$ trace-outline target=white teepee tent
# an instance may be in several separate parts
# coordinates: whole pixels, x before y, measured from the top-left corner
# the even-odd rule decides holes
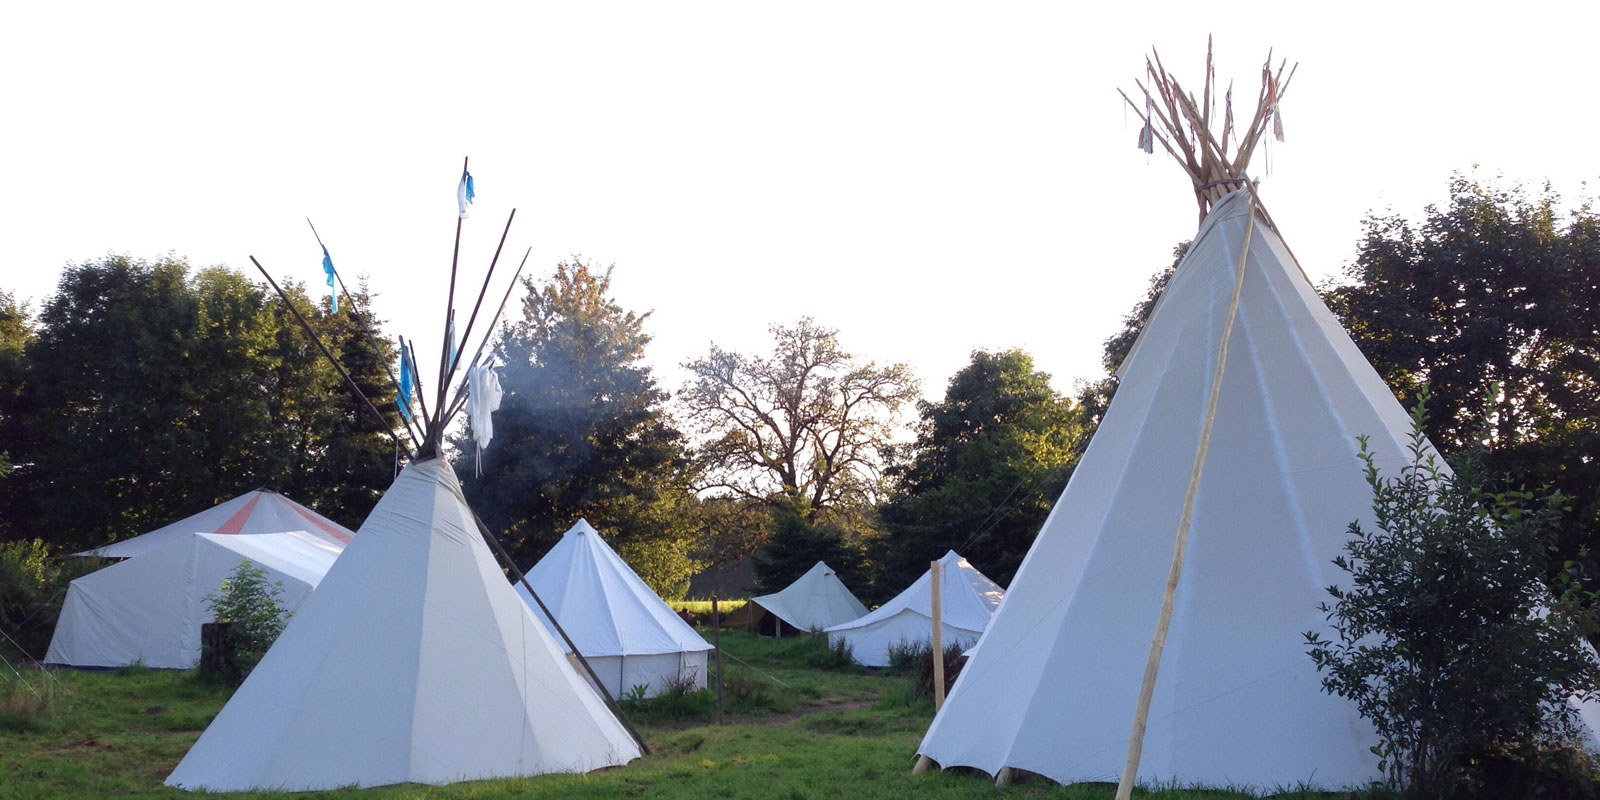
[[[412,782],[436,784],[483,778],[583,771],[626,763],[639,755],[638,746],[511,588],[480,535],[451,468],[432,457],[407,466],[269,652],[169,777],[168,786],[225,791],[260,789],[315,790]]]
[[[696,689],[706,686],[707,651],[714,649],[636,575],[587,521],[580,519],[540,561],[525,573],[527,581],[572,638],[612,696],[620,697],[636,686],[644,686],[646,697],[657,695],[672,683],[686,683]],[[514,589],[536,616],[548,625],[550,621],[519,582]]]
[[[85,667],[116,667],[138,663],[151,668],[192,669],[201,657],[201,625],[214,619],[205,598],[216,591],[240,563],[247,560],[266,571],[268,582],[280,585],[279,605],[293,613],[320,582],[344,547],[299,531],[242,536],[199,532],[77,579],[71,582],[44,663]]]
[[[801,631],[821,630],[865,616],[869,611],[824,562],[820,561],[800,577],[780,592],[755,597],[750,600],[752,620],[761,610],[775,617],[792,628]]]
[[[1215,171],[1190,172],[1207,216],[1120,373],[1121,384],[1092,442],[1021,566],[1004,603],[921,744],[920,754],[943,767],[972,766],[1005,777],[1003,770],[1024,769],[1061,782],[1116,781],[1127,764],[1142,684],[1175,560],[1182,566],[1148,709],[1136,779],[1265,788],[1306,784],[1335,789],[1379,778],[1375,734],[1350,702],[1324,692],[1303,640],[1305,631],[1326,632],[1325,588],[1346,578],[1330,561],[1341,552],[1352,519],[1370,523],[1371,495],[1358,460],[1357,436],[1366,436],[1382,470],[1404,464],[1409,417],[1311,286],[1240,173],[1286,82],[1263,89],[1262,111],[1241,141],[1246,151],[1215,185]],[[1182,559],[1174,556],[1191,495],[1192,518]],[[1199,161],[1216,170],[1210,142]]]
[[[352,539],[352,531],[273,491],[259,488],[149,532],[75,555],[114,558],[129,558],[161,548],[173,542],[186,540],[192,533],[251,534],[303,531],[325,542],[341,547]]]
[[[903,643],[932,642],[932,594],[931,572],[926,572],[909,587],[877,609],[855,620],[826,628],[831,645],[843,640],[850,644],[855,660],[864,666],[881,667],[889,665],[889,648]],[[980,639],[1006,592],[952,550],[940,559],[942,639],[945,646],[968,646]]]

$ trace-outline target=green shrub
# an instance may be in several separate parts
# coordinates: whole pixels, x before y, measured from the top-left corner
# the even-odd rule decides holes
[[[1583,640],[1575,603],[1555,603],[1543,582],[1564,497],[1539,498],[1525,491],[1490,494],[1478,489],[1477,468],[1468,462],[1455,474],[1440,464],[1425,439],[1426,395],[1413,413],[1409,463],[1393,479],[1381,476],[1365,436],[1359,440],[1366,478],[1373,495],[1374,527],[1349,523],[1350,540],[1334,564],[1350,574],[1349,588],[1329,587],[1333,603],[1322,605],[1337,641],[1309,632],[1304,635],[1326,691],[1352,700],[1377,731],[1380,743],[1375,749],[1390,785],[1420,798],[1537,796],[1527,780],[1540,774],[1539,765],[1589,765],[1575,745],[1576,715],[1569,697],[1593,697],[1600,682],[1600,665]],[[1507,762],[1523,763],[1527,768],[1506,769]]]
[[[280,582],[267,582],[267,571],[246,559],[240,562],[230,577],[224,580],[216,593],[208,595],[205,600],[216,621],[230,623],[226,634],[238,672],[236,677],[241,679],[253,669],[282,632],[290,615],[281,605],[282,586]]]
[[[103,566],[105,559],[61,556],[41,539],[0,542],[0,630],[6,634],[0,637],[0,652],[19,647],[23,657],[36,660],[44,656],[55,628],[70,582]]]

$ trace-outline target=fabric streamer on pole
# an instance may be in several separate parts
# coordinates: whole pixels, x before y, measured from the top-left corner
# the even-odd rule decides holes
[[[475,187],[473,177],[469,171],[464,170],[458,188],[457,195],[460,219],[468,218],[468,206],[475,201]]]
[[[336,272],[329,253],[325,245],[322,245],[323,255],[322,266],[326,275],[326,282],[330,289],[332,313],[336,315],[339,311],[339,305],[338,290],[336,284]]]
[[[411,352],[403,337],[400,341],[401,359],[401,374],[397,402],[402,413],[408,421],[412,420],[411,404],[414,385]]]

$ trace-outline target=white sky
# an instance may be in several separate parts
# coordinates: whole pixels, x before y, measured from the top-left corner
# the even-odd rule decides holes
[[[1283,108],[1288,142],[1274,145],[1262,196],[1314,280],[1335,273],[1352,257],[1364,214],[1389,207],[1416,219],[1427,202],[1444,202],[1453,169],[1557,185],[1571,201],[1594,193],[1580,183],[1600,174],[1593,82],[1597,4],[1125,4],[1092,10],[1066,3],[455,3],[83,4],[11,3],[0,26],[0,286],[42,303],[65,265],[119,252],[150,259],[172,250],[197,266],[224,264],[249,271],[253,253],[277,276],[320,284],[320,255],[303,218],[315,221],[347,282],[368,274],[392,331],[437,342],[448,272],[460,159],[469,154],[480,197],[464,233],[459,313],[465,316],[511,206],[519,210],[503,259],[533,248],[528,271],[543,276],[570,253],[616,267],[614,293],[627,308],[653,311],[649,358],[667,389],[681,385],[680,363],[717,344],[750,352],[766,347],[766,326],[808,315],[840,329],[845,348],[875,361],[908,361],[935,398],[974,348],[1025,347],[1065,391],[1075,379],[1100,377],[1100,346],[1197,221],[1188,181],[1160,150],[1151,160],[1134,149],[1138,126],[1113,90],[1132,87],[1151,44],[1179,77],[1198,87],[1207,32],[1217,34],[1219,83],[1235,79],[1248,108],[1268,46],[1301,64]]]

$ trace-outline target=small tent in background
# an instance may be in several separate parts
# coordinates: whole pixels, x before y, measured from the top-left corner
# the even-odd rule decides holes
[[[932,643],[932,603],[931,576],[930,572],[924,574],[908,588],[877,609],[855,620],[827,628],[830,645],[842,640],[850,644],[856,661],[864,666],[881,667],[889,665],[889,648],[905,643]],[[952,550],[940,559],[942,639],[945,646],[972,646],[982,635],[1004,595],[1004,590]]]
[[[198,513],[138,536],[77,554],[81,556],[97,556],[109,558],[129,558],[158,549],[173,542],[185,540],[192,533],[243,534],[275,533],[289,531],[304,531],[321,540],[341,547],[352,539],[353,532],[276,492],[258,488]]]
[[[452,469],[439,458],[425,458],[406,467],[274,645],[168,778],[168,786],[216,791],[273,790],[306,791],[412,782],[429,784],[556,772],[580,772],[627,763],[641,754],[638,745],[517,596],[480,535]]]
[[[624,696],[636,686],[645,686],[645,696],[654,696],[673,683],[702,688],[706,685],[707,652],[713,647],[689,626],[626,564],[587,521],[580,519],[539,562],[526,572],[526,579],[582,652],[612,697]],[[515,590],[542,622],[550,622],[520,583]]]
[[[205,598],[215,593],[240,563],[248,560],[266,571],[266,580],[281,586],[280,606],[295,611],[322,579],[344,547],[304,532],[281,532],[239,536],[198,532],[72,581],[44,663],[80,667],[118,667],[137,663],[152,668],[190,669],[198,664],[201,654],[201,624],[215,619]]]
[[[824,562],[819,562],[783,590],[773,594],[754,597],[734,615],[730,615],[726,624],[732,626],[744,625],[765,635],[783,635],[823,629],[859,618],[867,614],[867,609]]]
[[[1003,776],[1018,768],[1063,782],[1116,781],[1132,763],[1136,780],[1265,788],[1301,785],[1337,790],[1381,779],[1374,731],[1351,701],[1329,694],[1306,651],[1305,631],[1329,633],[1326,587],[1348,579],[1331,561],[1342,553],[1352,519],[1371,524],[1371,489],[1365,482],[1357,437],[1365,437],[1378,468],[1388,474],[1407,462],[1408,415],[1317,294],[1243,174],[1251,149],[1273,121],[1286,79],[1269,65],[1252,125],[1240,133],[1234,155],[1223,158],[1229,139],[1208,129],[1233,112],[1202,114],[1166,72],[1151,63],[1149,84],[1157,108],[1183,102],[1184,129],[1153,131],[1169,148],[1197,154],[1186,161],[1204,221],[1121,369],[1119,388],[1086,452],[1015,576],[1008,597],[924,738],[918,752],[942,767],[969,766]],[[1203,97],[1216,100],[1209,65]]]

